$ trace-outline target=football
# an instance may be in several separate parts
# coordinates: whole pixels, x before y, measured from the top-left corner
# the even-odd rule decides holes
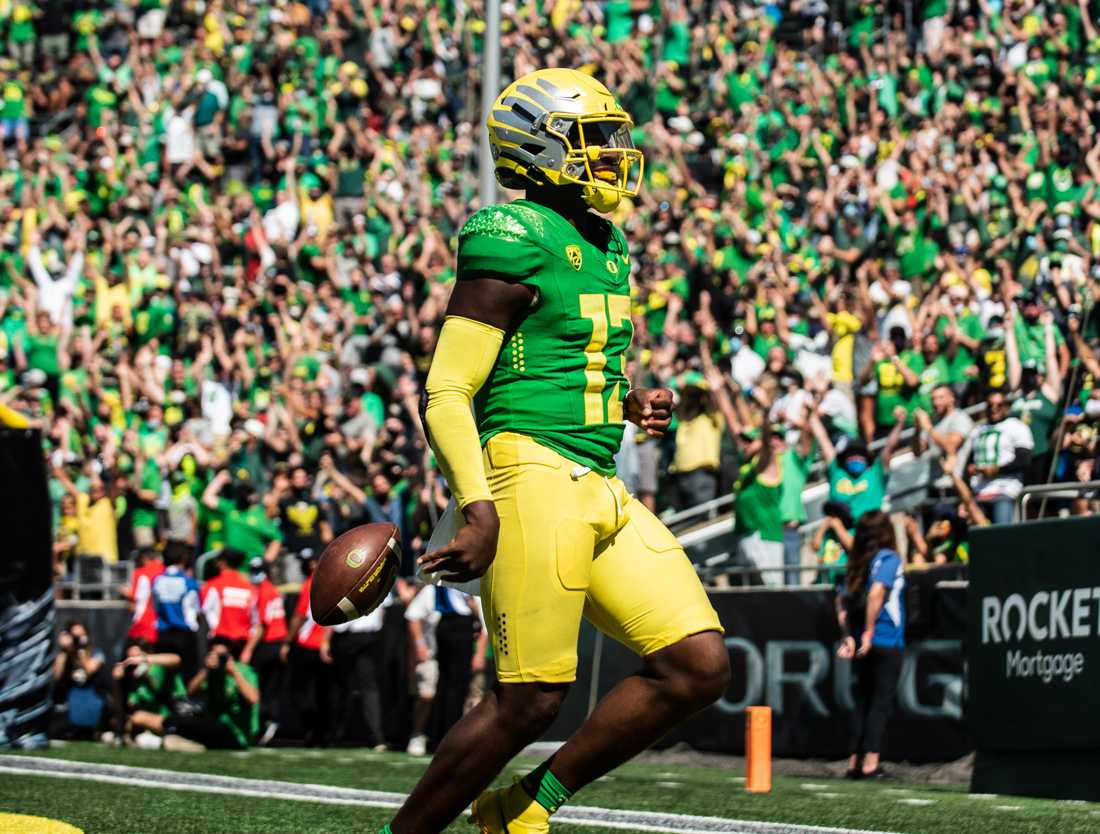
[[[353,528],[333,540],[324,550],[315,568],[310,593],[310,603],[313,619],[320,625],[333,626],[368,614],[381,604],[393,586],[400,566],[401,554],[400,536],[396,527],[389,523],[374,523]]]

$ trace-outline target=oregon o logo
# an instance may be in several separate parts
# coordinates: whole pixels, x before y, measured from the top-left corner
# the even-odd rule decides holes
[[[19,832],[19,834],[83,834],[83,830],[67,823],[42,817],[17,814],[0,813],[0,832]]]
[[[348,567],[354,569],[361,567],[367,561],[367,553],[365,549],[361,548],[357,548],[350,551],[347,555],[345,560]]]
[[[606,260],[606,267],[609,272],[613,274],[618,274],[618,264],[614,260],[610,258]]]
[[[578,271],[581,269],[582,263],[582,254],[580,248],[575,245],[571,244],[565,247],[565,254],[573,268]]]

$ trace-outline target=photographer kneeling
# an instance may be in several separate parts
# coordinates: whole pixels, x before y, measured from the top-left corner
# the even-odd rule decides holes
[[[181,660],[178,654],[167,653],[152,653],[146,641],[136,641],[127,647],[125,658],[114,665],[112,672],[112,689],[116,731],[103,733],[101,740],[108,743],[127,741],[132,730],[130,718],[138,712],[168,718],[186,698],[186,689],[179,670]],[[139,746],[146,740],[144,736],[136,740]]]
[[[95,647],[84,623],[73,620],[57,634],[58,651],[54,658],[52,670],[55,713],[51,721],[49,734],[51,738],[60,739],[90,738],[99,728],[105,702],[104,676],[102,672],[105,659],[104,653]]]
[[[207,652],[203,666],[187,685],[187,695],[199,707],[194,714],[165,716],[143,711],[135,712],[131,718],[132,727],[148,730],[162,737],[177,736],[195,744],[189,749],[246,749],[255,738],[259,722],[259,694],[255,672],[247,665],[234,661],[228,647],[223,643],[215,641]]]

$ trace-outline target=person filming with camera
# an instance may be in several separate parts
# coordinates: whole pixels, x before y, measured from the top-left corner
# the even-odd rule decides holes
[[[197,707],[193,714],[165,716],[138,711],[130,718],[134,729],[145,729],[161,737],[177,736],[195,743],[190,748],[197,752],[203,749],[245,750],[256,736],[259,724],[259,692],[255,673],[249,666],[233,660],[229,647],[215,638],[204,659],[203,665],[187,685],[187,695]]]
[[[75,620],[70,622],[58,633],[57,642],[58,652],[55,656],[52,669],[55,716],[51,722],[50,736],[54,738],[86,738],[97,730],[105,705],[105,697],[102,672],[105,661],[104,653],[93,645],[89,631],[83,623]]]

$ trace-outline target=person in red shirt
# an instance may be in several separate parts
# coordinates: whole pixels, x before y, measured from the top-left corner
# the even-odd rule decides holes
[[[229,647],[235,660],[239,660],[255,628],[258,628],[257,591],[253,584],[239,571],[245,556],[240,551],[225,549],[218,560],[220,570],[216,576],[204,583],[201,594],[201,605],[209,630],[208,635],[211,640],[217,640]]]
[[[305,733],[307,746],[327,743],[328,713],[326,699],[330,690],[331,657],[321,649],[326,628],[317,624],[312,618],[309,603],[313,573],[319,554],[306,547],[299,555],[305,576],[291,620],[288,633],[280,652],[281,659],[288,664],[291,699]]]
[[[252,666],[259,676],[261,721],[266,725],[257,743],[262,746],[270,741],[278,730],[277,709],[282,693],[285,667],[280,657],[280,652],[289,634],[282,595],[268,577],[268,564],[261,556],[251,559],[249,577],[258,593],[258,625],[241,655],[241,661]]]
[[[127,633],[127,645],[135,644],[141,641],[151,645],[157,641],[157,619],[155,609],[152,603],[152,581],[164,571],[164,565],[156,550],[150,547],[139,548],[135,562],[137,566],[132,575],[131,582],[126,594],[129,601],[132,614],[131,624]]]

